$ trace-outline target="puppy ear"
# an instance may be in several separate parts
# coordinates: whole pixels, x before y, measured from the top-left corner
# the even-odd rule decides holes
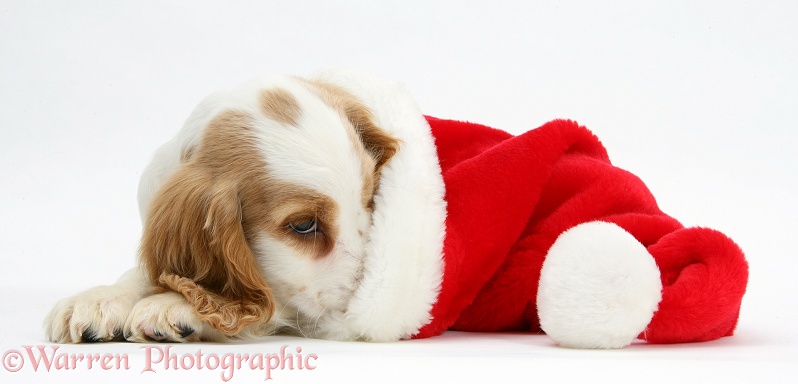
[[[182,293],[192,303],[199,318],[227,335],[235,335],[246,325],[256,322],[269,320],[273,312],[273,297],[263,277],[245,237],[237,185],[232,181],[215,181],[198,167],[184,163],[160,190],[151,204],[144,230],[141,246],[141,258],[153,284]]]
[[[379,175],[380,170],[399,149],[400,142],[374,123],[373,112],[354,96],[341,87],[321,80],[317,79],[306,81],[326,103],[339,110],[343,111],[349,122],[351,123],[369,155],[376,161],[375,174]]]
[[[372,115],[370,110],[357,101],[353,101],[346,106],[345,112],[350,122],[359,136],[366,150],[376,162],[375,171],[378,175],[380,169],[392,158],[399,148],[399,140],[389,135],[381,128],[374,124]]]

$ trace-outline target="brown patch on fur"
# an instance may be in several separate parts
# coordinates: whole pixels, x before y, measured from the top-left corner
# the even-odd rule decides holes
[[[291,93],[284,89],[278,88],[263,90],[260,95],[260,109],[263,114],[268,117],[283,124],[297,126],[297,121],[301,113],[301,109],[296,99]]]
[[[141,244],[141,258],[153,284],[182,293],[193,304],[198,317],[228,335],[238,334],[245,325],[267,320],[273,315],[273,297],[248,242],[264,230],[312,257],[323,257],[334,248],[337,229],[334,225],[338,213],[336,204],[328,198],[306,188],[273,180],[266,172],[266,164],[258,153],[252,129],[252,117],[245,112],[227,111],[214,118],[205,130],[201,143],[158,191],[149,209]],[[321,231],[314,239],[299,235],[288,228],[288,222],[299,214],[317,218]]]
[[[364,178],[363,193],[364,206],[371,208],[373,192],[377,189],[379,182],[381,169],[393,156],[399,148],[400,142],[374,123],[371,111],[354,96],[341,87],[319,80],[313,80],[299,79],[328,105],[341,112],[343,117],[351,124],[353,131],[347,131],[353,143],[361,143],[363,147],[355,145],[356,150],[365,150],[365,153],[359,152],[362,162],[362,174]]]

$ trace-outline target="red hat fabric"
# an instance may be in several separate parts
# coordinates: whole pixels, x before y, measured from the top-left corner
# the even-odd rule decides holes
[[[591,132],[571,121],[557,120],[521,135],[515,136],[480,125],[428,117],[436,145],[446,188],[447,214],[444,254],[445,268],[441,292],[432,311],[433,321],[422,328],[415,337],[427,337],[449,329],[472,331],[539,331],[540,327],[536,303],[541,269],[551,247],[561,234],[581,224],[596,221],[616,224],[645,246],[661,272],[662,298],[652,319],[640,336],[650,342],[663,343],[705,341],[733,334],[747,281],[747,265],[739,246],[719,232],[702,228],[685,228],[677,221],[661,212],[652,194],[638,177],[612,165],[603,146]]]

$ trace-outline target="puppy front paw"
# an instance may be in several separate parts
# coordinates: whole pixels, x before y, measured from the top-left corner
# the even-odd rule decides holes
[[[124,336],[128,341],[137,342],[180,342],[203,341],[222,341],[227,339],[222,333],[200,320],[194,312],[193,306],[181,295],[175,292],[166,292],[147,297],[139,301],[134,307],[127,319],[124,329]]]
[[[44,325],[47,339],[57,343],[67,343],[124,341],[123,334],[123,327],[128,316],[139,296],[129,288],[117,286],[98,286],[58,302],[45,319]]]

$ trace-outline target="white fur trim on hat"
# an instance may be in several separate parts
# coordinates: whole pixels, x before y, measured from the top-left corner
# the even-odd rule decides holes
[[[541,328],[561,346],[575,348],[620,348],[628,345],[644,330],[651,320],[661,298],[660,272],[647,249],[630,234],[616,225],[598,221],[578,225],[561,234],[548,252],[542,268],[537,299],[538,312]]]

